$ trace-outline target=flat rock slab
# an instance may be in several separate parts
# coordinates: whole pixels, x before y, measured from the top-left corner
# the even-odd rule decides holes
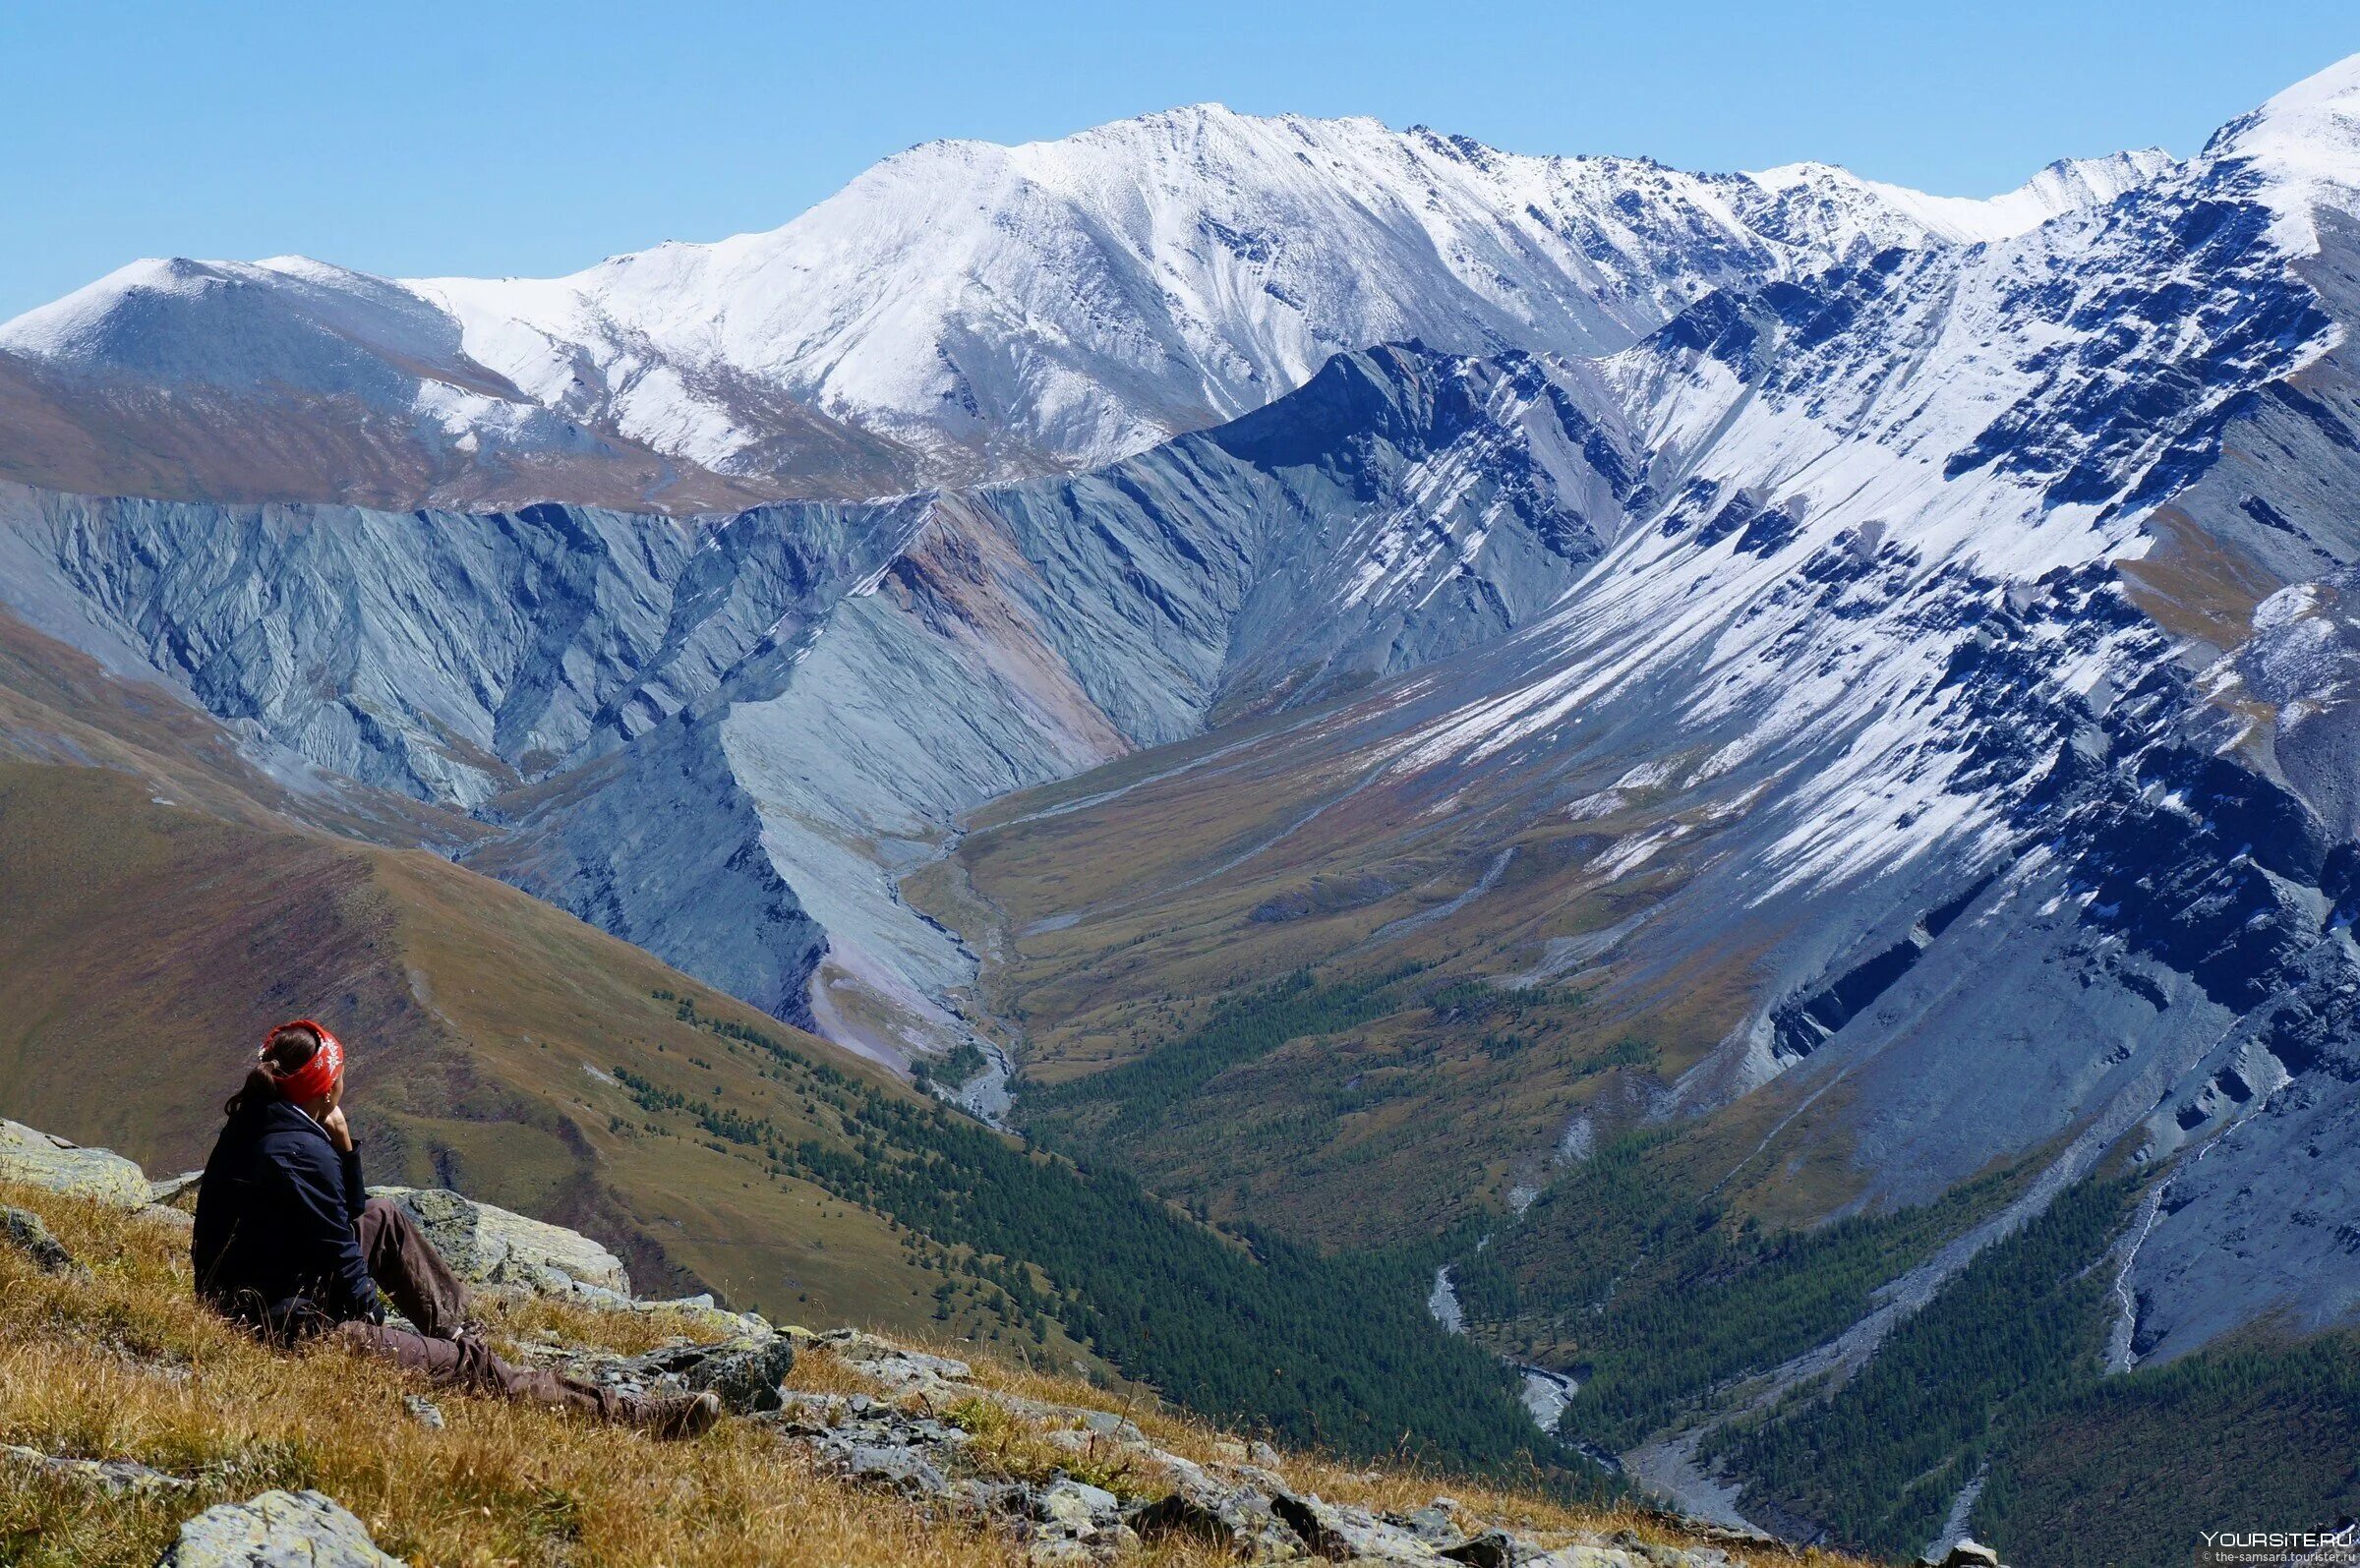
[[[80,1147],[66,1140],[11,1121],[0,1119],[0,1179],[133,1208],[144,1207],[149,1200],[150,1184],[143,1169],[136,1163],[109,1150]]]
[[[630,1283],[622,1261],[598,1243],[574,1231],[472,1200],[447,1190],[373,1187],[370,1195],[387,1198],[406,1210],[459,1276],[473,1284],[516,1286],[547,1295],[595,1294],[619,1304],[628,1303]]]
[[[99,1460],[55,1456],[19,1445],[0,1445],[0,1460],[58,1479],[91,1486],[111,1494],[178,1492],[195,1488],[196,1482],[130,1460]]]
[[[359,1519],[321,1492],[271,1490],[243,1503],[218,1505],[183,1523],[178,1540],[159,1561],[158,1568],[402,1568],[400,1562],[378,1548]]]

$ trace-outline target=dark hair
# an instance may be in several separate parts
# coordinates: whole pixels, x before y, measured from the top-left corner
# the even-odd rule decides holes
[[[242,1085],[224,1104],[224,1115],[233,1117],[250,1104],[258,1106],[280,1097],[279,1078],[303,1068],[322,1047],[321,1037],[309,1024],[293,1023],[275,1028],[267,1038],[262,1054],[249,1071]]]

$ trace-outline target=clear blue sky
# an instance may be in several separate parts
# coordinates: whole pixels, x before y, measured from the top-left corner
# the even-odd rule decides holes
[[[648,4],[313,0],[306,4],[0,0],[0,318],[50,298],[142,255],[255,258],[296,251],[385,273],[556,273],[667,238],[700,240],[781,224],[882,155],[933,137],[1032,140],[1177,103],[1216,99],[1248,112],[1360,113],[1461,132],[1514,150],[1644,152],[1688,168],[1741,168],[1814,157],[1943,194],[1984,195],[2015,184],[2048,158],[2156,143],[2186,154],[2220,121],[2359,47],[2360,9],[2293,0],[1802,5],[1761,0],[1598,5],[1327,3],[841,4],[822,7],[677,0]]]

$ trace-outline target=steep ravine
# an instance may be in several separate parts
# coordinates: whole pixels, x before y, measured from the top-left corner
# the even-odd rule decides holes
[[[1617,440],[1564,394],[1580,373],[1523,358],[1493,362],[1385,348],[1339,359],[1301,391],[1234,425],[1081,479],[875,503],[788,505],[689,521],[553,504],[485,513],[114,501],[13,489],[0,495],[0,533],[13,563],[0,589],[13,612],[117,661],[131,656],[293,769],[311,767],[471,812],[500,831],[468,859],[787,1019],[815,1023],[888,1063],[953,1046],[969,1032],[937,1000],[972,979],[974,957],[898,898],[897,881],[941,851],[962,810],[1200,728],[1217,706],[1273,678],[1295,702],[1499,635],[1539,611],[1598,550],[1591,524],[1630,483]],[[1352,613],[1311,617],[1299,609],[1342,596]]]

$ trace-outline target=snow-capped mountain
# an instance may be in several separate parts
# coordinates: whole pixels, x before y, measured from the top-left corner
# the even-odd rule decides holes
[[[1365,119],[1256,118],[1200,105],[1022,146],[935,142],[887,160],[781,230],[617,257],[570,278],[384,280],[296,257],[259,262],[142,261],[0,327],[0,406],[17,414],[0,461],[20,478],[68,488],[225,499],[341,499],[390,505],[558,498],[708,510],[772,495],[867,495],[1098,465],[1254,409],[1306,380],[1331,354],[1413,337],[1451,352],[1618,350],[1722,283],[1802,273],[1888,247],[1994,239],[2118,196],[2169,164],[2155,150],[2053,165],[2022,189],[1986,202],[1933,198],[1810,164],[1754,175],[1688,175],[1643,159],[1529,156]]]
[[[1810,278],[1721,291],[1566,386],[1636,460],[1586,521],[1605,545],[1562,598],[1523,627],[1328,710],[1103,788],[1069,810],[1090,842],[1139,845],[1119,897],[1027,908],[1072,954],[1094,956],[1138,909],[1187,903],[1189,922],[1124,955],[1148,973],[1211,953],[1244,973],[1337,940],[1369,965],[1414,955],[1437,918],[1448,921],[1447,960],[1521,987],[1578,981],[1588,1008],[1651,1023],[1670,1060],[1653,1087],[1607,1084],[1528,1131],[1512,1207],[1611,1132],[1779,1096],[1744,1139],[1760,1180],[1810,1166],[1859,1207],[1924,1202],[1995,1167],[2028,1171],[2016,1198],[1879,1296],[1899,1304],[1778,1374],[1773,1389],[1860,1363],[1899,1316],[2109,1157],[2168,1171],[2113,1257],[2116,1367],[2178,1356],[2263,1316],[2314,1330],[2360,1314],[2360,1181],[2344,1155],[2360,1118],[2360,947],[2355,947],[2350,592],[2360,550],[2360,393],[2347,351],[2360,298],[2360,59],[2300,84],[2127,198],[1984,246],[1882,253]],[[1252,1173],[1203,1164],[1205,1132],[1166,1110],[1163,1129],[1215,1192]],[[1370,1163],[1350,1152],[1305,1161],[1340,1187],[1330,1203],[1367,1202]],[[1441,1095],[1389,1108],[1402,1124],[1449,1121]],[[1677,1033],[1690,996],[1737,999]]]
[[[437,509],[93,494],[17,488],[0,507],[0,603],[43,634],[175,688],[301,788],[374,787],[467,814],[459,854],[763,1006],[893,1058],[962,1038],[981,952],[913,906],[908,890],[998,795],[1090,773],[1024,822],[1073,824],[1046,906],[1004,942],[1070,954],[1093,993],[1104,963],[1239,977],[1332,961],[1583,993],[1579,1005],[1651,1024],[1655,1057],[1485,1100],[1479,1148],[1419,1144],[1418,1199],[1451,1187],[1512,1218],[1621,1129],[1724,1117],[1750,1148],[1720,1181],[1811,1174],[1819,1218],[1931,1200],[2001,1168],[2012,1184],[1833,1341],[1759,1373],[1776,1389],[1858,1366],[1955,1271],[2107,1163],[2164,1173],[2109,1261],[2118,1367],[2181,1355],[2265,1316],[2312,1329],[2360,1313],[2360,1191],[2344,1151],[2360,1119],[2360,808],[2351,782],[2360,497],[2360,59],[2283,92],[2180,164],[2150,154],[2060,165],[1993,203],[1946,203],[1809,164],[1753,176],[1686,176],[1642,161],[1523,159],[1416,130],[1182,110],[1030,148],[919,147],[776,234],[630,256],[558,283],[382,282],[298,263],[160,265],[22,319],[0,334],[36,436],[66,443],[88,387],[182,442],[260,406],[252,446],[399,475],[415,494],[578,484],[561,503]],[[782,487],[792,471],[813,490],[908,489],[880,499],[807,498],[694,519],[588,501]],[[1286,1177],[1367,1213],[1396,1179],[1364,1143]],[[1387,1135],[1449,1118],[1464,1078],[1403,1074]],[[166,489],[179,446],[128,442]],[[1174,1137],[1206,1109],[1185,1097],[1158,1113]]]

